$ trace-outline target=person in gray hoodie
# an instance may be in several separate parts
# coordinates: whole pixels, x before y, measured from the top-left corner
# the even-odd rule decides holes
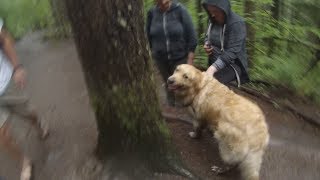
[[[170,75],[172,75],[174,70],[177,65],[186,63],[193,64],[194,54],[197,44],[197,39],[195,30],[192,22],[191,17],[185,7],[181,4],[175,1],[169,0],[156,0],[156,5],[149,10],[147,16],[146,27],[146,31],[150,47],[152,52],[152,56],[155,61],[158,68],[165,83]],[[174,95],[166,89],[168,104],[174,107]]]
[[[209,17],[209,26],[207,32],[205,41],[204,48],[209,57],[209,67],[206,72],[210,75],[215,77],[219,81],[224,84],[227,84],[232,81],[237,80],[238,86],[249,81],[247,70],[248,63],[247,59],[246,44],[246,26],[244,20],[238,15],[232,12],[229,0],[204,0],[202,4],[204,8],[207,12]]]

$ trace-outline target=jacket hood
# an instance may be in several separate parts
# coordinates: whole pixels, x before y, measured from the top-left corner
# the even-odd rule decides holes
[[[181,5],[179,4],[181,3],[176,2],[178,1],[172,0],[172,3],[170,7],[167,11],[167,12],[171,11]],[[159,11],[161,11],[159,7],[156,5],[156,9]]]
[[[226,22],[229,18],[231,13],[231,8],[230,1],[228,0],[203,0],[202,5],[207,12],[208,14],[207,5],[212,5],[217,7],[222,10],[225,14],[226,18],[225,19]],[[209,20],[212,21],[212,19]]]

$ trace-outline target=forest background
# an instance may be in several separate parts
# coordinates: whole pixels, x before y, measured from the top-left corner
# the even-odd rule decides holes
[[[307,99],[320,105],[320,19],[319,15],[320,7],[320,1],[316,0],[254,0],[231,0],[232,10],[245,18],[247,25],[247,46],[249,57],[249,63],[250,77],[253,82],[247,85],[261,92],[266,92],[279,89],[283,89],[303,99]],[[5,21],[6,28],[10,31],[17,40],[24,36],[29,32],[40,30],[45,30],[47,38],[67,38],[71,36],[71,29],[66,16],[66,12],[63,0],[2,0],[0,4],[0,15]],[[207,64],[207,58],[202,46],[207,26],[208,19],[200,0],[179,0],[188,10],[191,15],[199,37],[199,45],[196,51],[196,64],[205,68]],[[144,0],[144,10],[145,12],[154,5],[154,0]]]

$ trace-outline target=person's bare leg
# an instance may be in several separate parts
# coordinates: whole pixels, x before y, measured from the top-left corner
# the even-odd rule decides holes
[[[45,139],[48,135],[48,128],[45,127],[41,124],[39,116],[35,109],[36,108],[31,107],[31,105],[27,102],[29,101],[24,101],[26,102],[19,104],[14,105],[16,106],[12,106],[12,109],[14,112],[27,119],[31,121],[32,126],[36,128],[39,134],[40,138]]]
[[[40,119],[36,111],[35,110],[31,110],[28,112],[28,116],[25,117],[29,120],[30,120],[31,123],[37,130],[41,139],[46,139],[46,137],[47,137],[49,133],[48,132],[48,128],[47,128],[43,126],[42,125],[40,121]]]
[[[12,137],[10,132],[9,129],[9,124],[6,122],[0,129],[0,143],[7,151],[14,160],[18,161],[21,165],[21,173],[20,180],[30,180],[31,176],[32,166],[31,161],[28,157],[23,154],[21,150],[17,145]]]
[[[32,175],[32,165],[31,160],[27,157],[25,156],[22,163],[22,168],[20,178],[20,180],[30,180]]]

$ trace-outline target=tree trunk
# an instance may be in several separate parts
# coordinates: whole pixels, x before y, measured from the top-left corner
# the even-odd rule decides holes
[[[280,0],[273,0],[273,4],[272,2],[273,6],[271,8],[272,16],[274,19],[279,20],[280,14]]]
[[[247,23],[247,31],[248,53],[248,63],[250,68],[252,63],[253,62],[251,62],[254,56],[255,40],[255,30],[253,26],[251,24]],[[245,10],[244,9],[246,18],[254,19],[254,14],[255,6],[253,1],[251,0],[245,0],[244,4]]]
[[[309,73],[313,71],[317,66],[317,65],[320,61],[320,50],[318,49],[317,49],[314,54],[315,54],[311,61],[310,60],[309,66],[305,72],[304,75],[304,77]],[[320,38],[318,37],[314,37],[315,44],[320,44]]]
[[[273,0],[272,6],[271,8],[272,18],[276,21],[274,25],[274,28],[277,29],[279,28],[277,22],[278,24],[278,22],[280,15],[280,0]],[[269,53],[267,54],[271,55],[273,54],[275,49],[277,48],[276,46],[275,39],[271,37],[271,38],[267,40],[269,51]]]
[[[73,31],[78,53],[79,54],[87,85],[91,102],[95,112],[98,130],[98,135],[97,154],[100,159],[118,159],[128,165],[128,169],[135,170],[137,166],[143,165],[145,167],[156,171],[161,170],[166,170],[172,168],[169,164],[176,158],[172,148],[168,130],[162,117],[161,117],[154,78],[153,68],[149,54],[149,50],[144,32],[143,9],[143,0],[130,1],[122,0],[66,0],[66,4]],[[139,161],[139,163],[133,163],[130,161]]]
[[[315,55],[314,59],[310,62],[309,67],[306,72],[307,73],[311,72],[316,66],[317,68],[317,65],[320,61],[320,49],[317,49],[315,53]],[[320,37],[314,35],[310,38],[313,39],[314,43],[318,45],[320,45]],[[313,25],[319,29],[320,29],[320,19],[318,18],[313,18],[315,23],[315,25]],[[314,12],[313,10],[312,12]]]
[[[196,0],[197,13],[198,19],[198,39],[201,40],[202,38],[203,33],[204,35],[204,31],[203,16],[203,8],[201,2],[201,0]],[[203,42],[200,43],[203,44]]]

